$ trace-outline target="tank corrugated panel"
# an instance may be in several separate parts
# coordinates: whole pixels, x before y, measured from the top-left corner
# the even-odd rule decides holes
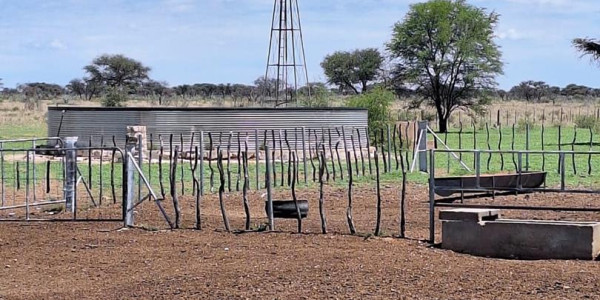
[[[179,144],[182,135],[185,150],[189,149],[193,132],[194,138],[194,145],[198,145],[200,132],[205,131],[205,144],[208,145],[208,132],[212,133],[214,146],[219,146],[219,135],[225,147],[230,133],[233,135],[231,149],[237,149],[237,134],[239,133],[243,143],[247,133],[249,149],[253,150],[255,129],[259,134],[259,144],[264,143],[264,135],[267,130],[268,145],[272,146],[272,131],[274,132],[278,149],[280,133],[283,140],[282,144],[286,149],[285,134],[286,130],[291,148],[295,148],[294,140],[298,141],[298,149],[302,149],[302,128],[305,127],[305,140],[308,141],[308,132],[311,132],[311,146],[315,144],[315,132],[320,140],[325,132],[325,143],[329,141],[329,130],[331,130],[332,144],[341,141],[337,134],[344,128],[348,147],[351,147],[351,135],[354,134],[355,144],[359,144],[356,133],[356,128],[360,129],[361,145],[366,146],[366,130],[368,115],[367,110],[342,108],[338,109],[254,109],[160,108],[116,108],[50,107],[48,114],[48,136],[79,136],[79,145],[87,145],[91,137],[93,146],[100,146],[101,136],[105,145],[112,146],[113,135],[119,148],[124,146],[127,126],[147,126],[147,138],[152,137],[154,146],[158,145],[160,136],[168,150],[170,137],[172,133],[175,146]]]

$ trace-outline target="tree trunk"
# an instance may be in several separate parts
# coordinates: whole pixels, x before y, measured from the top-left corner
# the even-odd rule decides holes
[[[440,107],[437,108],[438,118],[439,132],[442,133],[446,133],[448,129],[448,124],[449,114],[447,115],[443,113]]]

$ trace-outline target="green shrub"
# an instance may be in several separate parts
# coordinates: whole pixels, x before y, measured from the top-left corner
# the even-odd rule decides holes
[[[377,87],[366,93],[355,96],[350,99],[347,105],[347,107],[368,109],[368,126],[371,133],[377,132],[385,128],[390,121],[390,108],[395,98],[394,93],[382,87]]]
[[[302,96],[300,102],[303,107],[316,108],[322,108],[330,106],[331,97],[330,93],[325,89],[318,88],[314,88],[312,91],[313,93],[310,98],[307,96]]]
[[[579,128],[592,129],[596,131],[600,130],[600,125],[598,121],[595,117],[596,116],[588,115],[584,115],[582,116],[577,116],[574,121],[575,125]]]
[[[105,107],[121,107],[127,101],[127,97],[124,92],[123,92],[116,90],[111,90],[103,97],[102,101],[102,105]]]
[[[522,119],[518,119],[516,126],[516,130],[519,132],[526,132],[528,125],[530,130],[534,127],[531,123],[531,122],[526,119],[520,118]]]

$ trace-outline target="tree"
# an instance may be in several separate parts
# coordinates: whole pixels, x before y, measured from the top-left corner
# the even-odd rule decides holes
[[[438,115],[440,132],[446,132],[448,121],[452,112],[460,107],[473,107],[484,103],[485,99],[480,93],[496,87],[495,76],[502,73],[501,51],[494,41],[494,28],[498,20],[497,13],[488,13],[483,9],[468,4],[463,0],[432,0],[424,3],[413,4],[404,20],[395,24],[392,39],[387,46],[392,55],[403,68],[403,74],[407,81],[415,86],[424,99],[435,107]]]
[[[592,89],[586,86],[579,85],[575,84],[568,84],[566,87],[561,90],[561,94],[569,98],[583,98],[589,95]]]
[[[56,84],[52,84],[41,82],[35,82],[31,83],[27,83],[18,85],[17,88],[22,94],[29,98],[35,98],[39,100],[44,99],[54,99],[64,94],[65,91],[62,86]]]
[[[534,100],[541,101],[542,97],[547,96],[550,91],[550,86],[542,81],[534,81],[530,80],[528,81],[524,81],[510,90],[510,94],[515,97],[520,99],[524,99],[528,102]]]
[[[585,38],[577,38],[573,40],[573,43],[574,47],[584,55],[588,55],[591,56],[592,60],[597,60],[599,64],[600,62],[600,41],[592,39]]]
[[[126,86],[133,84],[139,84],[144,80],[148,79],[148,74],[151,69],[145,66],[140,62],[122,55],[102,55],[94,60],[90,65],[84,67],[84,69],[89,75],[91,80],[94,80],[102,83],[109,87],[121,89]]]
[[[84,70],[88,73],[89,77],[86,81],[90,84],[94,92],[98,89],[98,85],[107,87],[107,99],[104,99],[103,104],[106,106],[120,106],[119,101],[126,101],[129,90],[139,85],[145,80],[149,79],[148,73],[151,69],[145,66],[140,62],[119,54],[117,55],[103,55],[93,60],[92,64],[84,67]]]
[[[162,105],[162,101],[164,96],[169,93],[169,88],[167,83],[165,82],[161,82],[153,80],[148,80],[143,82],[140,88],[140,92],[145,96],[150,96],[154,97],[157,96],[158,98],[159,105]]]
[[[362,93],[367,92],[369,83],[376,79],[384,59],[378,50],[373,48],[366,48],[368,49],[356,50],[349,52],[339,51],[325,57],[321,65],[327,78],[329,83],[339,86],[341,90],[346,88],[352,90],[355,94],[359,94],[359,90],[355,85],[359,85]]]
[[[256,87],[260,96],[267,98],[269,98],[273,97],[276,93],[278,87],[277,86],[277,79],[263,77],[261,76],[254,81],[254,84]]]
[[[81,100],[85,94],[86,96],[86,83],[81,79],[73,79],[67,84],[66,88],[69,92],[70,93],[76,95],[77,95]]]

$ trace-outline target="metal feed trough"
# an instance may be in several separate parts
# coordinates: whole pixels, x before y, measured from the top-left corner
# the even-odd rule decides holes
[[[540,188],[545,183],[547,172],[523,172],[512,174],[482,174],[478,176],[468,175],[470,176],[448,177],[443,177],[435,178],[436,194],[443,197],[447,197],[459,192],[464,193],[481,193],[481,189],[487,189],[493,191],[499,191],[514,190],[519,188],[530,189]]]

